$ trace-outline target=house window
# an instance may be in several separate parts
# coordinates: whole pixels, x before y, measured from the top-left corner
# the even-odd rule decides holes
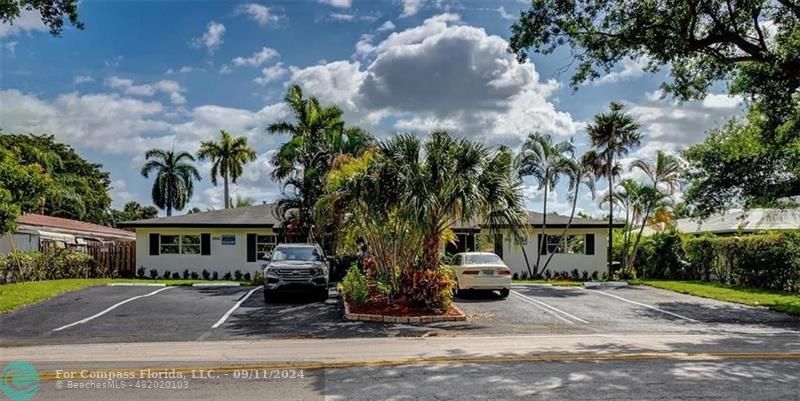
[[[181,254],[200,254],[201,242],[200,235],[180,235],[181,249]]]
[[[180,237],[176,235],[160,235],[160,245],[161,243],[160,252],[162,254],[178,254],[180,250]]]
[[[200,254],[201,242],[200,235],[160,235],[160,254]]]
[[[277,238],[276,235],[257,235],[257,250],[258,254],[262,256],[270,254],[274,248],[277,242]]]
[[[546,244],[547,248],[547,253],[561,253],[563,248],[563,237],[559,236],[547,235],[546,237],[547,239]]]
[[[568,235],[566,236],[547,236],[547,252],[550,253],[577,254],[586,254],[586,235]]]
[[[586,254],[586,246],[585,235],[568,235],[565,239],[564,253],[571,254]]]

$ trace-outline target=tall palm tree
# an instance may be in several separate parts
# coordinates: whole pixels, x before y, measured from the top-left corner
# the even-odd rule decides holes
[[[568,141],[554,143],[552,136],[545,134],[531,133],[522,146],[519,156],[520,176],[531,176],[537,181],[539,190],[544,190],[543,203],[543,214],[541,243],[538,243],[536,262],[534,266],[533,276],[538,275],[542,251],[546,248],[547,198],[549,193],[558,183],[563,175],[568,175],[575,170],[572,158],[574,154],[574,145]]]
[[[210,175],[212,184],[217,186],[217,176],[222,177],[224,185],[224,200],[225,208],[232,207],[230,198],[229,187],[229,181],[235,184],[238,178],[242,175],[243,167],[247,162],[251,162],[256,160],[256,154],[254,150],[248,146],[246,137],[242,136],[235,138],[222,129],[220,132],[221,136],[219,142],[209,141],[202,141],[197,155],[200,161],[209,158],[212,162],[211,171]]]
[[[380,144],[381,170],[376,175],[382,182],[383,191],[392,191],[387,201],[406,210],[410,219],[418,226],[423,234],[423,255],[420,267],[421,271],[438,269],[442,237],[454,222],[483,221],[494,227],[505,226],[517,232],[525,226],[526,216],[520,191],[521,183],[517,174],[513,169],[514,161],[509,149],[503,148],[492,151],[479,143],[462,138],[455,138],[446,132],[433,132],[429,141],[423,144],[418,138],[410,135],[398,135]]]
[[[193,164],[195,158],[189,153],[184,151],[177,153],[173,150],[152,149],[145,152],[146,161],[141,170],[141,174],[147,179],[154,170],[156,174],[152,189],[152,198],[155,205],[161,209],[166,209],[167,216],[171,216],[173,209],[181,210],[191,198],[193,193],[193,184],[195,180],[200,181],[201,177]]]
[[[617,102],[611,102],[609,111],[594,116],[593,121],[585,127],[591,139],[591,145],[596,151],[598,166],[598,175],[608,179],[608,191],[613,193],[615,171],[617,167],[616,158],[627,154],[633,149],[639,146],[641,142],[640,126],[632,116],[624,112],[624,104]],[[607,251],[608,273],[610,278],[612,273],[613,243],[613,204],[609,204],[608,247]]]
[[[270,124],[266,131],[271,134],[287,134],[292,137],[277,150],[271,161],[275,168],[272,174],[273,180],[283,183],[284,196],[278,202],[276,210],[279,218],[284,221],[291,221],[287,226],[295,227],[299,237],[307,238],[313,225],[313,207],[323,194],[324,178],[337,156],[345,154],[358,155],[374,142],[373,137],[367,132],[357,128],[345,128],[341,109],[335,106],[323,106],[316,97],[305,97],[300,85],[291,85],[284,99],[294,113],[294,122],[282,121]]]
[[[584,185],[588,190],[593,200],[596,196],[595,185],[595,180],[596,182],[594,160],[596,160],[591,150],[582,156],[580,160],[572,159],[570,165],[572,171],[568,174],[570,194],[568,200],[572,203],[570,215],[568,221],[560,235],[561,239],[565,237],[574,219],[580,188]],[[550,253],[542,268],[542,272],[546,270],[554,255]]]

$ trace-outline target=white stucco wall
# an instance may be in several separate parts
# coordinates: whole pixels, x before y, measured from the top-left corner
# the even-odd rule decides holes
[[[246,237],[248,233],[263,235],[275,234],[272,229],[234,228],[229,229],[205,228],[136,228],[136,268],[143,267],[148,275],[151,269],[157,269],[161,275],[165,270],[181,273],[186,269],[199,274],[205,269],[211,272],[218,272],[220,279],[227,271],[232,273],[236,270],[253,273],[261,269],[263,261],[247,262],[247,256]],[[190,254],[165,254],[149,255],[151,233],[157,233],[163,235],[186,235],[206,233],[211,234],[210,255]],[[221,238],[223,234],[236,236],[235,245],[222,245]]]
[[[590,234],[595,234],[595,255],[577,254],[566,254],[560,253],[554,254],[547,268],[550,272],[571,271],[576,268],[581,274],[585,269],[590,275],[595,271],[602,275],[607,269],[607,229],[603,228],[582,229],[578,228],[570,228],[565,235]],[[522,274],[527,268],[521,246],[511,242],[508,233],[503,234],[503,261],[516,273]],[[529,236],[525,249],[531,269],[535,266],[537,254],[537,235],[542,233],[542,229],[534,229]],[[546,229],[546,235],[562,235],[563,229]],[[549,255],[544,253],[541,257],[540,266],[543,266]]]

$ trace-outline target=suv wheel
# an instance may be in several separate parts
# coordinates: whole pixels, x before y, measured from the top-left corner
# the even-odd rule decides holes
[[[329,292],[327,287],[323,287],[325,288],[318,289],[316,293],[318,299],[323,302],[327,300],[329,296]]]
[[[264,296],[264,301],[268,303],[274,300],[274,292],[270,290],[265,289],[263,290]]]

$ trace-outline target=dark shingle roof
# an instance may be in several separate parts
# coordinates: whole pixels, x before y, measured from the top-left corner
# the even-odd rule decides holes
[[[574,217],[569,228],[585,228],[608,227],[608,220],[593,219],[589,219]],[[569,216],[557,215],[551,213],[547,215],[546,227],[563,228],[569,221]],[[539,229],[544,221],[544,214],[536,212],[529,212],[527,218],[528,224]],[[456,224],[452,227],[457,230],[463,230],[476,229],[485,225],[474,220],[474,222]],[[623,227],[624,223],[615,222],[613,226],[618,228]]]
[[[255,206],[225,209],[184,215],[133,221],[119,223],[119,226],[126,227],[276,227],[280,225],[280,221],[274,216],[275,204],[264,204]]]

